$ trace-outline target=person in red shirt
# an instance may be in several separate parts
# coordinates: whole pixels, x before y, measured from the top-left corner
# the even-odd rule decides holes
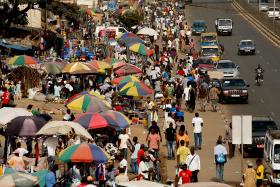
[[[145,147],[144,144],[141,144],[141,146],[137,153],[137,162],[139,167],[140,161],[141,163],[141,158],[145,157],[145,149],[144,151]]]
[[[179,180],[181,177],[182,181],[182,184],[186,184],[191,182],[192,171],[191,173],[191,171],[187,169],[187,164],[184,164],[183,166],[183,170],[179,172],[179,176],[178,174]]]
[[[10,94],[6,87],[4,87],[3,90],[3,94],[1,98],[2,100],[2,107],[8,106],[10,101]]]

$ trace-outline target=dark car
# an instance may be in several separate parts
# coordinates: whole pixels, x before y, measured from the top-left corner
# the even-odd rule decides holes
[[[249,155],[253,155],[257,157],[262,157],[263,155],[264,143],[265,139],[265,135],[268,130],[277,130],[279,129],[277,125],[274,120],[270,117],[253,117],[252,122],[252,144],[245,144],[243,145],[244,157],[248,157]]]
[[[248,91],[247,87],[250,85],[247,85],[243,79],[239,78],[225,78],[221,80],[221,88],[220,101],[221,103],[225,103],[230,101],[233,102],[237,102],[248,103]]]
[[[204,32],[206,32],[206,27],[207,29],[206,22],[202,20],[197,20],[195,21],[194,21],[191,27],[192,29],[192,35],[199,35]]]
[[[202,71],[202,72],[212,70],[214,69],[216,65],[212,59],[210,58],[204,57],[203,57],[196,59],[193,63],[193,68],[196,68]]]
[[[238,55],[249,54],[255,55],[256,46],[255,43],[251,40],[241,40],[238,45]]]

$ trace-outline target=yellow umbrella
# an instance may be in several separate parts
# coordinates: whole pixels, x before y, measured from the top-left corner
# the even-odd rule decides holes
[[[76,62],[68,64],[63,68],[62,73],[77,74],[90,74],[97,73],[97,70],[91,65],[86,63],[80,62]]]
[[[90,62],[90,66],[91,64],[97,71],[101,73],[105,73],[105,69],[111,69],[112,67],[110,64],[104,61],[99,61],[93,60],[95,61]]]
[[[105,96],[100,94],[100,93],[92,91],[90,91],[89,94],[94,96],[100,99],[105,100]]]

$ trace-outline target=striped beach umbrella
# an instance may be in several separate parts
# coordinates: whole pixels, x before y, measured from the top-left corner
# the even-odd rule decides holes
[[[104,163],[108,162],[109,158],[109,156],[103,149],[96,145],[92,144],[84,143],[80,143],[82,144],[77,144],[69,147],[62,151],[59,155],[59,159],[63,162],[74,162],[89,163],[93,162],[98,163]]]
[[[42,63],[37,59],[33,57],[25,55],[18,55],[20,56],[15,56],[10,59],[7,64],[17,66],[30,65],[34,65]]]

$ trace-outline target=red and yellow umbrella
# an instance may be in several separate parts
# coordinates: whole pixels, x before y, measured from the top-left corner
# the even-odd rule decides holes
[[[131,75],[127,75],[129,76],[124,76],[115,78],[111,81],[113,84],[117,84],[118,85],[123,83],[132,82],[130,81],[140,82],[139,78],[135,77],[137,76]]]
[[[124,85],[121,85],[119,95],[128,96],[140,97],[141,96],[146,96],[153,93],[153,90],[147,86],[147,85],[142,82],[129,82]]]
[[[59,159],[63,162],[74,162],[89,163],[93,162],[98,163],[104,163],[108,162],[109,158],[109,156],[103,149],[96,145],[92,144],[84,143],[80,143],[82,144],[77,144],[69,147],[63,150],[59,155]]]
[[[90,62],[90,66],[91,64],[97,71],[102,73],[105,72],[106,69],[108,69],[112,68],[112,66],[106,62],[104,61],[99,61],[93,60],[95,61]]]
[[[62,71],[62,73],[77,74],[90,74],[97,73],[97,70],[91,65],[86,63],[80,62],[73,62],[75,63],[70,63],[65,66]]]
[[[153,54],[154,53],[153,50],[151,50],[148,48],[143,44],[140,43],[136,43],[132,45],[129,47],[129,50],[142,55],[145,56],[149,56]]]
[[[117,69],[115,69],[115,73],[118,75],[125,75],[138,74],[142,73],[142,70],[136,66],[131,64],[126,63],[125,65]]]
[[[20,56],[15,56],[10,59],[7,64],[12,65],[18,66],[27,65],[34,65],[42,63],[37,59],[33,57],[25,55],[18,55]]]
[[[107,111],[106,111],[98,113],[87,113],[79,115],[76,119],[75,117],[75,122],[76,122],[83,126],[84,128],[89,129],[96,129],[106,127],[111,127],[119,130],[120,129],[128,128],[131,122],[130,121],[125,115],[121,113],[116,111],[109,110]]]

